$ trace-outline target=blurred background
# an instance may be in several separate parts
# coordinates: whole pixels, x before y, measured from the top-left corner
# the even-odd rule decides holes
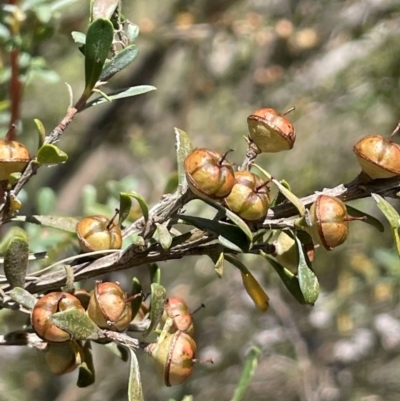
[[[121,188],[139,192],[151,205],[158,202],[175,167],[174,126],[188,132],[195,146],[206,146],[223,152],[233,147],[230,160],[240,165],[246,151],[247,116],[260,107],[272,107],[282,112],[293,106],[297,109],[288,116],[296,127],[297,141],[291,152],[260,156],[258,162],[278,179],[286,179],[299,197],[352,180],[360,172],[352,147],[363,136],[374,133],[389,136],[400,118],[400,1],[396,0],[191,0],[136,0],[123,3],[124,16],[140,27],[138,59],[125,71],[113,79],[108,87],[117,88],[146,84],[157,86],[156,92],[91,108],[76,117],[58,145],[70,156],[67,164],[40,170],[21,194],[25,213],[53,213],[77,216],[102,212],[111,215]],[[400,309],[398,305],[400,266],[390,229],[371,199],[355,201],[350,204],[379,218],[385,225],[385,234],[359,222],[351,224],[348,242],[330,253],[318,248],[314,265],[322,290],[315,307],[301,306],[291,297],[267,262],[251,255],[242,258],[270,295],[270,311],[261,315],[244,292],[239,271],[227,264],[222,278],[218,280],[209,257],[191,258],[162,264],[162,280],[169,294],[184,297],[193,310],[203,303],[207,306],[195,314],[198,357],[213,358],[215,364],[197,364],[188,384],[167,389],[155,374],[150,357],[139,353],[145,400],[178,400],[191,393],[195,400],[230,400],[239,380],[246,353],[253,344],[263,350],[255,376],[245,395],[244,400],[325,401],[396,401],[400,399]],[[42,64],[32,66],[24,96],[20,140],[34,152],[37,143],[33,119],[40,118],[48,132],[63,118],[69,103],[65,81],[72,86],[76,99],[83,87],[83,57],[71,37],[71,32],[87,30],[89,1],[76,1],[49,18],[41,35],[49,36],[31,51]],[[83,390],[76,387],[76,372],[58,378],[50,373],[41,354],[37,350],[3,346],[0,359],[0,401],[126,400],[129,367],[101,346],[94,346],[97,383]],[[55,231],[28,226],[31,251],[48,251],[54,260],[76,252],[76,242]],[[148,286],[148,274],[145,267],[100,278],[119,280],[128,291],[132,277],[137,276]],[[1,311],[1,335],[17,327],[25,318],[9,311]],[[30,11],[24,30],[34,30],[44,13]],[[190,214],[204,214],[200,202],[187,206]],[[7,99],[6,79],[0,82],[1,100]],[[6,132],[7,120],[3,112],[2,131]],[[3,52],[2,69],[8,62]],[[93,283],[82,283],[89,289]]]

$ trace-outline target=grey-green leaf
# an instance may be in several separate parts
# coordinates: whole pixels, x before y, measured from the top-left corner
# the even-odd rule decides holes
[[[4,272],[7,279],[9,283],[11,288],[18,287],[23,287],[25,283],[25,279],[28,266],[29,254],[29,245],[26,236],[15,236],[8,243],[4,257]]]
[[[98,18],[90,24],[86,37],[85,52],[85,88],[84,92],[85,96],[89,97],[93,89],[98,81],[112,44],[114,32],[114,28],[110,20],[102,18]]]
[[[18,216],[12,219],[14,221],[21,221],[41,225],[58,229],[69,232],[76,233],[76,226],[78,222],[78,219],[72,217],[62,216],[55,216],[35,215],[30,216]]]
[[[131,97],[146,93],[157,89],[153,86],[147,85],[139,85],[141,86],[130,87],[132,88],[118,90],[115,94],[107,94],[108,99],[104,98],[105,97],[100,97],[92,101],[87,103],[85,107],[87,108],[101,104],[113,100]]]
[[[9,293],[10,298],[28,310],[32,310],[35,305],[37,301],[37,298],[36,298],[30,293],[24,289],[19,287],[14,287]]]
[[[157,326],[161,318],[163,313],[166,300],[166,291],[164,287],[156,283],[151,283],[151,293],[150,316],[150,324],[146,332],[142,335],[145,337],[151,333]]]
[[[298,276],[300,288],[303,295],[306,303],[313,305],[317,299],[319,295],[319,284],[318,280],[316,276],[310,267],[308,259],[305,254],[301,243],[297,236],[293,236],[296,242],[299,258],[298,272]]]
[[[70,333],[73,338],[77,340],[96,340],[102,337],[102,331],[85,313],[78,309],[73,308],[65,311],[54,313],[49,319],[58,327]]]
[[[178,191],[181,195],[187,191],[188,187],[186,176],[184,168],[184,161],[187,156],[193,149],[192,143],[190,138],[188,134],[184,131],[177,128],[174,128],[176,148],[177,159],[178,175]]]
[[[110,79],[114,75],[128,66],[134,61],[138,54],[138,50],[136,45],[130,45],[125,48],[116,54],[110,61],[105,63],[99,79],[101,81],[106,81]]]
[[[135,351],[133,349],[129,348],[131,360],[130,367],[130,373],[128,391],[128,401],[143,401],[143,393],[140,372],[139,364],[137,359]]]
[[[258,363],[259,358],[262,351],[257,347],[253,346],[250,350],[246,358],[244,367],[238,384],[236,388],[233,396],[231,401],[240,401],[243,399],[245,392],[247,388],[254,376]]]

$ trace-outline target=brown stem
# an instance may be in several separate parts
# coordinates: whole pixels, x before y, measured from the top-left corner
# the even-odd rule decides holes
[[[19,71],[19,48],[14,48],[10,53],[11,78],[10,81],[10,117],[9,128],[10,128],[17,124],[20,118],[20,110],[22,94],[22,84],[20,80]],[[15,130],[12,130],[10,135],[6,140],[15,140]],[[17,33],[13,32],[13,36]]]
[[[6,135],[5,137],[5,141],[9,142],[11,141],[15,141],[16,133],[16,129],[15,124],[12,124],[8,130]]]
[[[290,108],[284,113],[282,114],[285,116],[291,112],[295,110],[295,106],[293,106]]]
[[[229,149],[229,150],[225,152],[220,160],[219,159],[218,165],[221,166],[224,161],[226,158],[226,157],[229,153],[234,151],[233,149]]]

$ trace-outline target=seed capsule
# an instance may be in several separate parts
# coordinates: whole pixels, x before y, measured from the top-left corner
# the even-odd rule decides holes
[[[213,199],[221,199],[229,195],[235,182],[233,167],[225,158],[226,154],[224,155],[219,152],[212,150],[199,148],[192,151],[186,158],[184,162],[185,171],[189,187],[193,193],[200,197],[207,197]]]
[[[282,114],[271,108],[263,108],[256,111],[247,118],[248,126],[250,137],[255,144],[257,145],[261,152],[268,153],[273,153],[282,151],[292,149],[295,141],[296,136],[294,128],[291,122]]]
[[[256,221],[261,219],[266,216],[270,204],[269,191],[265,184],[266,184],[260,177],[255,174],[248,171],[237,171],[235,175],[236,182],[230,194],[225,200],[226,206],[231,210],[242,218],[249,221]]]
[[[363,171],[372,179],[381,179],[388,178],[400,175],[400,145],[378,135],[371,135],[363,138],[354,146],[353,150]]]

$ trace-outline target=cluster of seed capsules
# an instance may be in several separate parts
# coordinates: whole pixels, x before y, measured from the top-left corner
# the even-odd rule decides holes
[[[54,313],[65,311],[74,308],[88,315],[91,320],[100,328],[120,332],[126,331],[133,320],[138,321],[143,320],[148,312],[148,307],[144,302],[134,319],[130,299],[117,282],[97,282],[91,294],[84,290],[77,290],[73,294],[66,292],[51,292],[38,299],[31,313],[31,324],[38,336],[47,342],[45,350],[45,357],[49,367],[52,372],[59,375],[71,372],[85,362],[85,356],[81,341],[74,340],[70,333],[61,329],[49,319]],[[192,315],[185,301],[178,297],[166,298],[163,315],[158,326],[160,330],[164,330],[156,343],[146,344],[143,348],[155,361],[156,370],[167,386],[181,384],[191,376],[196,352],[196,344],[193,338],[194,330]]]

